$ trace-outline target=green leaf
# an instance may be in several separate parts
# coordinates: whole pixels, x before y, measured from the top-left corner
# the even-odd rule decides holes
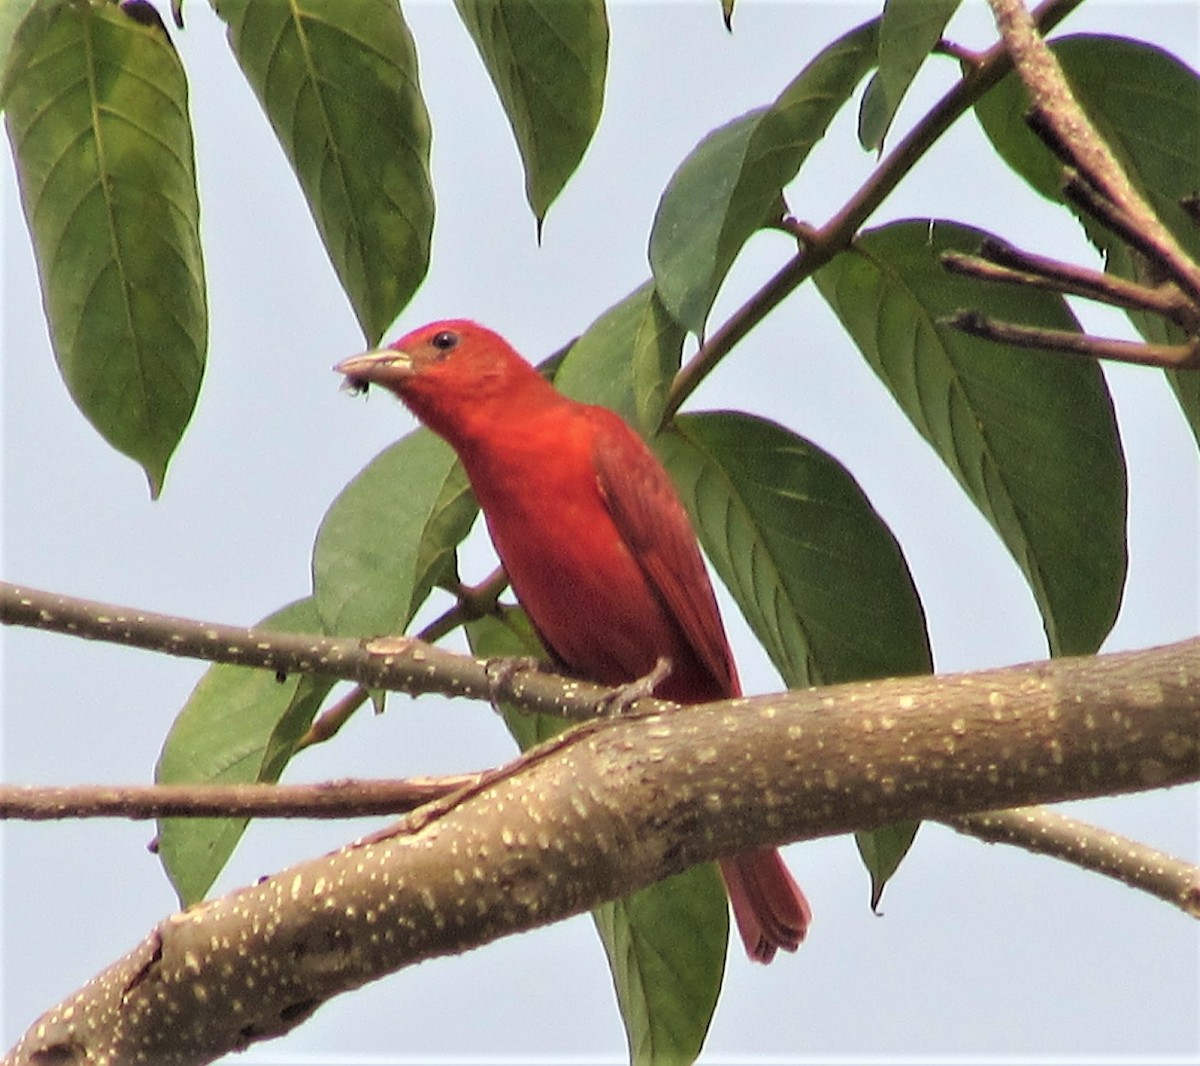
[[[645,435],[652,435],[658,428],[672,380],[680,364],[684,333],[662,306],[652,282],[647,282],[596,320],[570,348],[554,373],[555,387],[573,399],[604,405],[618,412]]]
[[[795,177],[806,156],[875,61],[878,20],[872,20],[836,41],[819,54],[770,106],[754,110],[707,135],[675,172],[659,203],[650,238],[649,255],[656,286],[666,309],[685,329],[702,336],[707,316],[725,275],[748,238],[778,216],[782,189]]]
[[[177,717],[165,741],[155,772],[158,784],[214,784],[275,783],[333,683],[297,674],[281,680],[273,671],[219,664],[206,671]],[[167,818],[159,821],[159,857],[184,907],[203,898],[240,840],[248,820],[244,818]],[[287,632],[320,632],[313,601],[304,598],[263,619],[261,628]]]
[[[728,908],[724,888],[715,864],[706,864],[665,880],[627,898],[599,907],[592,913],[608,956],[633,1062],[690,1062],[699,1052],[719,995],[728,939]],[[547,655],[521,607],[502,607],[498,613],[469,622],[466,628],[472,654],[482,657],[534,656],[544,660]],[[565,730],[571,723],[551,715],[527,714],[503,703],[500,708],[507,726],[523,751]]]
[[[1079,102],[1132,181],[1185,250],[1195,259],[1200,259],[1200,232],[1179,205],[1180,199],[1200,189],[1200,76],[1168,52],[1144,43],[1121,38],[1083,35],[1062,38],[1051,45]],[[1061,165],[1020,120],[1031,104],[1019,78],[1010,74],[976,105],[976,115],[999,154],[1043,196],[1061,202]],[[1107,271],[1136,280],[1140,272],[1122,242],[1085,215],[1080,218],[1090,238],[1104,254]],[[1167,372],[1189,425],[1200,444],[1200,415],[1197,410],[1195,374]],[[1181,343],[1184,332],[1156,317],[1130,311],[1129,318],[1148,342]]]
[[[32,237],[55,358],[75,404],[109,443],[144,467],[153,497],[160,493],[168,463],[193,412],[203,374],[207,339],[207,315],[191,128],[185,72],[163,27],[142,24],[113,5],[36,6],[18,28],[9,57],[5,119],[15,155],[22,205]]]
[[[0,110],[4,106],[10,83],[23,71],[31,50],[35,49],[38,42],[56,16],[56,11],[70,0],[6,0],[0,7]]]
[[[948,223],[913,220],[866,232],[815,277],[819,289],[897,402],[998,533],[1026,576],[1042,614],[1052,654],[1092,654],[1110,630],[1120,604],[1126,571],[1126,477],[1113,406],[1098,365],[1002,346],[967,336],[940,324],[942,317],[966,307],[995,318],[1057,329],[1079,328],[1061,296],[961,278],[942,269],[939,256],[948,250],[976,253],[986,233]]]
[[[1168,382],[1174,392],[1191,429],[1198,446],[1200,446],[1200,375],[1194,371],[1168,371],[1167,376]]]
[[[706,553],[789,688],[930,671],[931,660],[923,613],[911,575],[894,537],[848,472],[829,455],[777,423],[736,412],[710,412],[676,417],[673,426],[655,442],[693,520]]]
[[[527,199],[540,227],[550,206],[580,162],[598,124],[603,104],[609,35],[604,0],[454,0],[460,17],[473,39],[509,119],[524,164]]]
[[[228,25],[228,39],[241,68],[258,97],[299,180],[328,254],[369,344],[374,345],[410,299],[427,272],[434,215],[433,194],[429,171],[431,128],[418,81],[417,55],[411,36],[396,0],[293,0],[289,4],[225,0],[213,0],[218,14]]]
[[[629,1044],[631,1064],[690,1063],[699,1055],[721,990],[729,933],[729,916],[725,888],[715,864],[699,865],[624,899],[600,905],[592,914],[606,951]]]
[[[780,425],[743,414],[718,412],[676,417],[674,427],[656,442],[690,512],[708,556],[789,688],[931,671],[932,661],[922,608],[906,562],[892,534],[848,472],[835,459]],[[885,851],[896,834],[915,834],[916,822],[859,833],[860,846]],[[879,871],[868,864],[876,894],[894,870]]]
[[[908,820],[868,831],[855,833],[857,847],[871,877],[871,888],[870,905],[873,911],[877,911],[885,886],[909,851],[920,825],[918,821]]]
[[[879,33],[878,71],[869,83],[860,108],[859,123],[860,144],[868,150],[881,150],[888,130],[907,91],[925,59],[940,39],[946,25],[962,0],[885,0]]]
[[[409,434],[377,455],[342,491],[323,518],[313,549],[313,583],[315,603],[324,633],[341,636],[373,636],[402,633],[435,584],[447,575],[454,559],[454,550],[472,526],[477,510],[465,473],[447,444],[423,427]]]

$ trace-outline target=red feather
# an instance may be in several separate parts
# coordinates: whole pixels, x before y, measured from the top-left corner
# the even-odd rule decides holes
[[[670,658],[673,668],[656,693],[682,703],[708,702],[741,694],[736,669],[693,529],[664,468],[638,435],[612,411],[563,398],[498,335],[466,320],[433,323],[408,335],[388,349],[347,360],[338,367],[353,385],[379,384],[396,393],[422,421],[448,441],[462,460],[513,588],[548,649],[571,672],[603,684],[619,685],[646,675],[662,655]],[[804,938],[811,917],[808,904],[775,850],[746,852],[720,864],[741,936],[751,957],[767,963],[779,948],[793,952]]]

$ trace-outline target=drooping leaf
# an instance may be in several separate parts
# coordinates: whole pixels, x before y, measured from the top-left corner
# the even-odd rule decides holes
[[[1188,422],[1198,446],[1200,446],[1200,375],[1193,371],[1170,371],[1167,375],[1168,381]]]
[[[510,122],[524,166],[527,199],[540,227],[550,206],[580,162],[598,124],[603,103],[608,50],[608,24],[603,0],[457,0],[455,5],[478,50]]]
[[[657,431],[673,376],[680,364],[684,332],[663,308],[652,282],[647,282],[596,320],[568,350],[554,375],[554,383],[561,392],[577,400],[604,405],[617,412],[647,436]]]
[[[690,1062],[698,1053],[711,1020],[721,986],[728,935],[728,905],[716,865],[708,864],[691,869],[622,900],[599,906],[592,914],[608,956],[633,1062]],[[525,614],[519,607],[504,607],[496,614],[471,621],[466,627],[472,653],[482,657],[547,656]],[[528,714],[502,703],[501,707],[507,726],[523,751],[569,727],[565,720],[548,715]]]
[[[324,515],[313,549],[314,600],[324,633],[341,636],[373,636],[403,633],[427,595],[453,564],[454,550],[472,526],[477,510],[465,473],[449,446],[423,427],[409,434],[380,453],[346,487]]]
[[[333,682],[298,675],[281,679],[271,670],[218,664],[208,668],[178,715],[164,743],[155,771],[158,784],[225,784],[270,783],[277,781]],[[158,855],[184,907],[203,898],[240,840],[248,820],[244,818],[169,818],[160,820]],[[311,598],[291,604],[262,621],[261,628],[286,632],[319,632],[319,623]]]
[[[920,823],[916,821],[907,820],[866,832],[855,833],[857,847],[871,877],[870,907],[877,912],[885,886],[897,869],[911,847]]]
[[[47,4],[33,8],[19,26],[9,53],[5,87],[6,121],[15,156],[22,203],[32,238],[54,352],[66,385],[80,410],[111,445],[144,467],[153,497],[159,494],[170,459],[190,419],[199,392],[207,346],[207,314],[193,150],[185,73],[162,23],[145,25],[113,5]]]
[[[940,318],[967,307],[995,318],[1057,329],[1079,328],[1064,301],[1056,295],[966,279],[943,271],[938,257],[945,251],[976,252],[986,233],[947,223],[914,219],[867,232],[815,276],[818,288],[915,427],[931,444],[1014,556],[1036,597],[1052,654],[1088,654],[1097,650],[1116,618],[1126,574],[1126,480],[1113,406],[1101,373],[1094,363],[1001,346],[973,338],[940,324]]]
[[[1051,46],[1079,102],[1134,184],[1177,240],[1194,259],[1200,259],[1200,231],[1181,208],[1179,200],[1200,190],[1200,75],[1170,53],[1146,43],[1116,37],[1081,35],[1056,40]],[[1031,103],[1019,78],[1009,75],[976,105],[976,115],[999,154],[1041,194],[1054,201],[1061,200],[1061,165],[1021,120]],[[1090,238],[1105,255],[1106,269],[1123,277],[1148,281],[1122,242],[1085,215],[1080,217]],[[1200,425],[1194,373],[1167,372],[1186,418],[1200,444]],[[1148,314],[1130,312],[1129,318],[1148,342],[1181,343],[1185,336],[1180,328]]]
[[[699,1056],[721,989],[729,935],[729,915],[724,886],[716,865],[709,863],[692,868],[626,898],[600,905],[592,914],[608,957],[633,1064],[687,1063]]]
[[[419,83],[416,51],[399,5],[392,0],[293,0],[289,4],[232,0],[213,0],[218,14],[228,25],[228,38],[236,59],[257,96],[299,180],[326,249],[369,344],[375,344],[410,299],[427,272],[434,214],[433,194],[429,171],[431,130]]]
[[[748,238],[778,215],[782,189],[795,177],[806,156],[876,59],[878,20],[873,20],[840,38],[821,52],[771,105],[753,111],[708,134],[676,170],[659,203],[650,238],[649,255],[656,286],[666,309],[684,328],[701,336],[711,305],[732,263]]]
[[[924,61],[939,40],[946,25],[962,0],[885,0],[879,34],[878,70],[869,83],[860,108],[859,121],[859,141],[867,150],[880,150],[904,96]]]
[[[789,688],[931,671],[932,661],[922,608],[907,565],[895,539],[848,472],[830,456],[780,425],[743,414],[717,412],[677,417],[672,428],[656,442],[690,512],[708,556]],[[894,855],[897,864],[916,832],[917,822],[907,822],[857,834],[864,855]],[[895,869],[868,863],[875,900]]]
[[[893,536],[851,476],[836,460],[782,425],[735,411],[676,416],[671,428],[655,442],[693,520],[706,553],[789,688],[930,671],[931,659],[922,608],[907,565]]]

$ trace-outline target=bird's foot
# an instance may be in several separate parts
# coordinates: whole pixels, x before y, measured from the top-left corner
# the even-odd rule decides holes
[[[484,667],[488,690],[488,697],[493,707],[497,707],[500,702],[517,694],[514,689],[513,680],[516,674],[528,670],[538,671],[544,667],[543,662],[534,656],[499,656],[485,660]]]
[[[653,695],[658,685],[672,673],[673,665],[669,657],[660,656],[655,665],[646,675],[615,688],[602,700],[598,710],[602,716],[618,716],[623,714],[638,700]]]

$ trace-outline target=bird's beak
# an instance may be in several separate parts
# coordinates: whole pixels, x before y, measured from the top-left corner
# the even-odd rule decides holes
[[[395,390],[408,378],[412,376],[414,369],[411,356],[406,352],[390,348],[382,348],[355,355],[340,362],[333,367],[334,371],[345,376],[345,387],[354,392],[365,391],[372,383]]]

